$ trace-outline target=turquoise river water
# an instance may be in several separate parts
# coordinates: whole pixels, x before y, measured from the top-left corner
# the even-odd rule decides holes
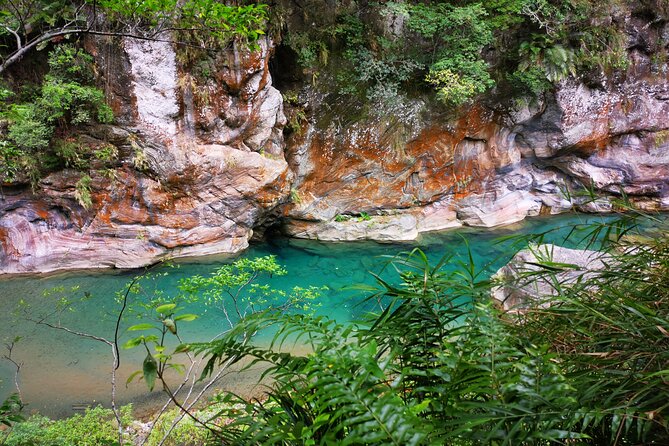
[[[20,382],[24,400],[29,403],[29,409],[53,416],[68,415],[76,406],[109,402],[109,375],[111,356],[109,346],[28,322],[15,310],[21,300],[31,305],[33,319],[53,310],[53,304],[45,302],[44,292],[58,287],[68,290],[75,286],[79,287],[75,294],[92,296],[72,312],[66,312],[59,318],[62,325],[81,331],[109,338],[113,337],[116,315],[119,307],[113,296],[138,272],[134,271],[114,271],[102,273],[78,272],[45,277],[37,276],[0,280],[0,356],[8,354],[4,344],[19,336],[11,357],[21,364]],[[550,231],[545,240],[566,246],[577,244],[578,236],[565,242],[565,236],[576,226],[603,221],[609,218],[578,215],[564,215],[538,218],[504,228],[491,230],[461,229],[424,235],[419,241],[408,244],[380,244],[367,242],[325,243],[281,238],[251,247],[243,256],[252,257],[273,254],[288,271],[286,276],[272,278],[269,282],[274,288],[288,290],[295,286],[328,286],[321,298],[318,312],[343,322],[349,321],[368,309],[358,304],[363,296],[356,292],[341,290],[348,285],[373,281],[369,272],[380,272],[389,261],[384,256],[397,254],[417,246],[421,247],[435,263],[446,253],[466,254],[465,239],[478,266],[493,271],[508,261],[519,248],[503,238],[510,235],[534,234]],[[186,308],[187,312],[201,315],[197,322],[183,325],[182,334],[186,340],[208,340],[226,328],[220,313],[209,310],[199,302]],[[133,370],[141,368],[142,352],[137,350],[123,351],[119,379],[119,399],[123,402],[132,401],[147,404],[147,389],[143,383],[131,383],[126,389],[125,380]],[[208,259],[195,263],[181,263],[178,268],[162,268],[168,273],[155,280],[155,287],[169,295],[180,278],[196,274],[206,275],[222,263],[231,259]],[[9,361],[0,359],[0,401],[14,390],[14,367]],[[258,377],[231,375],[223,380],[221,386],[243,393],[252,391]],[[136,320],[124,321],[123,328],[133,324]],[[121,343],[130,336],[124,331]]]

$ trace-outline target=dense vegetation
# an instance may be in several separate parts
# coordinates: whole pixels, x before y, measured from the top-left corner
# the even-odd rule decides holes
[[[65,167],[75,168],[85,171],[89,168],[91,161],[97,159],[99,168],[103,168],[117,157],[117,148],[109,144],[91,145],[79,140],[78,131],[82,126],[92,123],[110,123],[113,119],[113,112],[106,103],[103,91],[93,86],[93,58],[82,50],[70,45],[58,45],[48,56],[49,71],[41,85],[32,89],[27,84],[23,92],[15,93],[7,89],[0,90],[5,100],[0,106],[0,118],[4,119],[6,130],[0,143],[0,180],[4,182],[11,181],[20,175],[27,175],[34,185],[44,172]],[[86,183],[91,179],[86,175],[79,180],[82,184],[80,202],[85,206],[91,204],[85,193]]]
[[[561,272],[577,271],[576,266],[541,257],[534,270],[517,278],[514,287],[541,279],[551,284],[548,307],[540,297],[521,312],[501,312],[490,300],[491,287],[497,284],[465,257],[453,255],[433,264],[418,250],[391,260],[397,276],[390,281],[377,278],[378,286],[362,289],[378,309],[365,321],[344,326],[328,318],[273,305],[253,296],[270,290],[251,286],[258,274],[283,272],[270,257],[224,267],[209,277],[197,277],[182,282],[181,293],[203,292],[213,305],[249,311],[221,340],[180,346],[169,355],[160,337],[137,336],[128,343],[147,346],[150,368],[145,361],[142,373],[150,387],[163,380],[162,371],[178,363],[185,351],[205,355],[207,361],[202,380],[240,360],[251,358],[250,367],[260,363],[270,366],[264,374],[273,383],[263,400],[247,401],[232,394],[220,394],[201,412],[192,412],[178,432],[197,433],[200,442],[209,441],[213,444],[532,444],[666,444],[669,439],[668,413],[669,377],[669,316],[668,312],[669,240],[665,235],[649,238],[628,236],[629,228],[617,224],[594,227],[591,235],[607,241],[608,269],[580,273],[577,279],[565,280]],[[177,303],[163,295],[145,306],[160,313],[159,321],[130,327],[133,332],[159,327],[164,337],[176,332],[176,322],[196,319],[189,315],[178,314]],[[23,426],[20,422],[5,441],[18,445],[31,429],[55,429],[50,435],[64,435],[61,424],[34,418]],[[298,354],[282,348],[295,342],[308,344],[312,353]],[[269,330],[275,334],[272,344],[255,343],[256,335]],[[102,419],[103,412],[91,412]]]
[[[96,172],[107,177],[113,177],[112,167],[118,155],[118,148],[104,141],[93,141],[84,137],[88,124],[111,123],[114,117],[101,87],[93,57],[83,49],[85,36],[172,41],[177,47],[207,50],[224,48],[234,42],[251,44],[264,33],[267,9],[265,4],[231,5],[212,0],[194,0],[183,2],[174,0],[140,1],[103,0],[99,1],[17,0],[0,2],[0,72],[8,77],[0,82],[0,183],[31,183],[34,189],[42,177],[55,170],[69,168],[79,170],[75,196],[83,207],[91,206],[91,164],[95,164]],[[48,52],[48,71],[40,67],[40,52]]]
[[[101,172],[111,177],[114,147],[91,147],[77,139],[87,123],[110,122],[113,118],[98,84],[92,58],[82,50],[84,36],[169,40],[175,45],[180,63],[196,78],[206,79],[214,73],[217,52],[235,42],[251,43],[268,31],[282,48],[288,48],[300,70],[298,85],[288,83],[289,90],[308,83],[379,106],[371,108],[385,113],[389,106],[398,109],[412,94],[438,98],[449,110],[469,104],[487,94],[495,94],[497,104],[507,104],[509,99],[526,100],[539,96],[567,77],[580,77],[586,84],[605,85],[608,79],[623,76],[628,64],[629,35],[625,32],[629,15],[644,16],[652,29],[668,19],[669,6],[662,0],[602,3],[591,0],[399,1],[376,2],[339,0],[325,3],[319,0],[262,2],[221,2],[213,0],[101,1],[19,0],[3,2],[0,8],[0,73],[9,74],[10,82],[0,86],[0,182],[38,184],[40,177],[63,167],[79,169],[80,202],[87,207],[86,191],[95,175],[87,169],[87,161],[95,152],[104,158]],[[81,69],[74,73],[55,70],[50,61],[48,74],[31,65],[39,65],[41,51]],[[668,52],[660,42],[648,44],[657,70],[662,71]],[[298,110],[290,113],[289,129],[297,129],[306,115]],[[284,91],[287,103],[299,103],[294,90]],[[280,62],[282,71],[291,67],[290,57]]]
[[[401,92],[420,90],[432,85],[441,100],[451,106],[460,106],[496,86],[498,92],[517,97],[538,95],[551,88],[553,84],[569,76],[582,76],[589,82],[596,82],[628,66],[627,39],[625,32],[625,10],[631,5],[620,2],[607,3],[585,0],[574,1],[550,0],[499,0],[486,2],[474,1],[442,1],[336,2],[337,6],[324,13],[316,7],[304,13],[304,22],[319,26],[301,26],[289,23],[285,41],[294,51],[300,64],[316,79],[319,73],[334,70],[342,92],[364,94],[371,100],[392,101]],[[667,12],[664,4],[641,4],[636,7],[660,18]]]

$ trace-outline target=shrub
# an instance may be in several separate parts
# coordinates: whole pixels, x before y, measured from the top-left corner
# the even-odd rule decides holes
[[[93,81],[93,57],[82,50],[71,45],[58,45],[49,55],[48,64],[50,69],[49,74],[55,78],[67,81],[87,84]]]
[[[39,446],[44,444],[43,439],[47,436],[48,427],[51,421],[46,417],[38,415],[32,415],[29,419],[22,423],[15,425],[10,433],[5,440],[4,445],[9,446]]]
[[[0,140],[0,182],[11,182],[15,177],[20,167],[20,160],[23,155],[23,153],[14,146],[10,141]]]
[[[8,139],[14,143],[18,149],[28,152],[35,152],[47,150],[54,129],[37,118],[31,110],[27,115],[16,121],[9,127]]]
[[[92,180],[90,176],[85,175],[75,184],[75,197],[80,205],[87,209],[92,205],[91,188]]]
[[[537,66],[530,66],[525,69],[516,71],[508,75],[507,79],[510,83],[512,87],[521,92],[530,92],[533,96],[537,97],[551,88],[552,84],[547,78],[543,70]]]
[[[147,446],[157,446],[161,444],[167,446],[199,446],[206,443],[209,438],[209,431],[198,425],[189,417],[183,417],[178,423],[167,438],[165,442],[161,443],[161,441],[172,425],[173,421],[180,415],[181,411],[177,409],[173,409],[161,417],[154,425],[151,433],[146,442]]]
[[[94,122],[107,123],[111,122],[114,114],[105,102],[104,92],[94,87],[81,85],[76,82],[68,82],[53,76],[48,76],[42,88],[41,97],[37,102],[40,117],[42,121],[51,124],[58,122],[61,126],[86,124]]]
[[[76,414],[71,417],[60,420],[53,421],[48,418],[38,415],[33,415],[25,422],[17,424],[5,441],[6,446],[52,446],[56,445],[69,446],[110,446],[118,443],[118,430],[117,423],[112,410],[97,406],[98,407],[86,409],[84,414]],[[128,405],[121,408],[122,420],[123,424],[129,424],[132,420],[132,407]]]
[[[85,156],[88,155],[87,151],[87,147],[81,145],[77,140],[69,139],[65,140],[59,139],[54,142],[54,153],[62,162],[67,167],[81,169],[88,167],[88,162]]]

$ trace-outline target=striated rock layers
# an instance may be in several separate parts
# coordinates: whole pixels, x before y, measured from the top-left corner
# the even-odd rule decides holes
[[[163,42],[88,40],[88,48],[96,57],[100,77],[117,117],[117,125],[92,127],[84,135],[88,144],[113,144],[120,154],[113,169],[91,169],[91,207],[79,205],[77,184],[83,173],[69,170],[52,173],[41,181],[35,192],[25,184],[4,184],[0,201],[0,272],[23,273],[94,267],[137,267],[163,258],[239,252],[247,247],[254,230],[279,223],[288,236],[326,240],[414,240],[420,233],[465,225],[490,227],[517,222],[529,216],[569,211],[606,212],[613,208],[611,198],[625,193],[639,207],[663,210],[669,208],[669,78],[651,62],[651,54],[630,45],[631,68],[616,78],[589,84],[573,79],[562,82],[555,91],[521,105],[478,103],[453,118],[425,100],[406,98],[401,104],[378,109],[328,90],[325,75],[318,88],[300,85],[298,100],[291,100],[291,130],[284,139],[285,120],[282,95],[273,85],[269,68],[274,44],[266,38],[255,51],[238,47],[208,56],[205,64]],[[597,194],[597,200],[576,193],[589,188]],[[642,23],[631,31],[647,32]]]
[[[231,51],[217,55],[217,75],[200,84],[177,63],[174,49],[168,43],[130,40],[119,43],[98,40],[88,42],[90,51],[96,55],[119,125],[87,129],[86,141],[90,144],[110,143],[117,147],[120,157],[114,169],[90,169],[92,206],[87,210],[78,201],[76,183],[83,174],[72,169],[53,173],[40,181],[39,190],[33,193],[28,186],[5,185],[0,202],[0,270],[4,273],[44,272],[62,269],[144,266],[167,256],[181,257],[219,253],[236,253],[246,248],[256,226],[288,195],[292,177],[283,155],[282,127],[285,123],[280,93],[272,86],[268,66],[272,43],[263,40],[258,51]]]
[[[315,104],[316,123],[292,138],[288,151],[291,164],[297,176],[293,189],[294,202],[285,208],[285,231],[292,236],[329,240],[347,240],[359,238],[390,239],[411,239],[421,232],[465,225],[491,227],[520,221],[527,217],[576,210],[587,212],[607,212],[613,209],[613,198],[626,194],[635,205],[645,209],[666,210],[669,205],[669,81],[665,75],[653,74],[639,55],[637,64],[624,80],[597,89],[573,80],[562,82],[554,94],[515,110],[493,110],[476,105],[458,119],[445,121],[434,115],[424,118],[426,105],[411,101],[404,110],[346,123],[346,112],[353,106],[314,94],[310,101]],[[325,109],[330,116],[333,110],[342,110],[342,118],[318,127],[318,114]],[[357,217],[338,223],[332,218],[362,213],[372,216],[363,226]]]

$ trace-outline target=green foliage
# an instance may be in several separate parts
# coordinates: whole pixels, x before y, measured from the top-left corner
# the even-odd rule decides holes
[[[84,158],[87,153],[87,148],[74,139],[59,139],[53,142],[54,149],[54,153],[63,163],[66,167],[78,169],[83,169],[88,167],[88,160]]]
[[[293,188],[292,187],[290,194],[290,198],[291,202],[298,205],[302,203],[302,199],[298,190]]]
[[[590,25],[582,31],[580,38],[581,42],[576,54],[577,61],[582,69],[587,70],[597,69],[606,71],[623,70],[627,69],[631,64],[627,51],[627,35],[624,29],[614,26],[601,26]]]
[[[544,35],[533,34],[533,39],[522,43],[519,50],[521,59],[518,68],[521,72],[526,71],[531,68],[538,67],[543,71],[546,79],[551,82],[555,83],[569,76],[575,76],[576,72],[575,60],[575,56],[572,50],[555,43],[552,39]]]
[[[55,78],[71,82],[91,83],[93,80],[93,57],[85,52],[80,48],[69,45],[57,45],[49,55],[48,63],[49,67],[49,74]]]
[[[117,147],[111,144],[104,144],[98,147],[94,153],[95,158],[103,162],[108,163],[114,161],[118,159],[119,153]]]
[[[158,381],[163,382],[166,371],[171,370],[181,373],[186,369],[182,364],[174,362],[174,355],[184,352],[188,349],[180,346],[168,353],[168,342],[172,337],[181,342],[178,331],[180,324],[197,320],[197,315],[183,312],[182,304],[195,301],[201,301],[221,311],[230,329],[234,325],[233,318],[239,318],[269,308],[281,308],[283,312],[293,307],[307,313],[312,311],[310,303],[318,298],[322,289],[315,287],[296,287],[290,292],[274,290],[267,284],[261,283],[262,279],[285,275],[287,271],[277,263],[274,255],[252,259],[244,258],[220,267],[208,277],[196,276],[181,280],[178,286],[180,293],[173,298],[167,298],[159,293],[147,301],[140,301],[132,306],[142,307],[139,316],[144,322],[130,326],[127,331],[143,333],[125,341],[124,348],[130,349],[142,346],[147,353],[141,369],[133,373],[128,379],[128,383],[138,377],[143,378],[151,391]],[[134,294],[139,294],[140,288],[130,290]],[[252,332],[244,335],[247,339],[252,336]]]
[[[159,295],[154,299],[142,306],[150,312],[141,315],[145,318],[153,321],[133,325],[128,328],[128,332],[144,332],[144,334],[128,339],[122,348],[130,349],[140,346],[144,347],[147,353],[142,365],[142,369],[134,372],[128,377],[126,385],[138,377],[143,378],[151,392],[153,390],[157,380],[162,380],[166,371],[172,370],[182,374],[185,368],[182,364],[172,362],[173,355],[182,352],[178,347],[172,354],[167,352],[167,344],[170,335],[180,341],[178,334],[178,327],[181,323],[194,321],[199,316],[188,313],[182,313],[182,308],[178,307],[179,298],[168,302]]]
[[[9,446],[20,446],[39,445],[41,440],[46,436],[47,428],[50,423],[48,418],[38,415],[33,415],[27,420],[19,425],[16,425],[5,440],[4,445]]]
[[[88,162],[92,149],[70,137],[54,139],[54,134],[65,134],[76,131],[77,126],[94,123],[110,123],[113,119],[113,112],[106,103],[104,93],[96,87],[89,85],[93,80],[92,57],[81,50],[71,45],[59,45],[49,53],[48,63],[50,70],[36,96],[26,103],[11,103],[7,102],[15,95],[3,94],[5,101],[0,109],[0,117],[8,121],[8,130],[2,139],[3,179],[14,179],[21,173],[30,176],[34,186],[39,178],[41,171],[62,167],[68,167],[83,170],[88,168]],[[90,178],[85,182],[77,183],[77,196],[81,204],[89,207],[90,193]]]
[[[64,127],[95,122],[108,123],[113,120],[113,113],[105,101],[104,93],[99,89],[85,84],[92,81],[92,57],[69,45],[61,45],[49,54],[49,65],[51,69],[42,86],[39,95],[32,103],[12,105],[4,114],[10,121],[9,136],[20,149],[34,152],[47,149],[55,124]]]
[[[276,256],[265,256],[252,259],[244,258],[237,260],[230,264],[224,265],[216,270],[209,277],[195,276],[180,281],[179,289],[184,295],[186,300],[195,301],[202,301],[206,304],[221,311],[230,328],[239,320],[246,316],[272,308],[284,311],[295,309],[305,313],[311,313],[318,304],[314,303],[327,288],[323,288],[310,286],[305,288],[297,286],[288,292],[272,288],[268,283],[263,283],[274,277],[283,276],[289,273],[276,260]]]
[[[492,29],[503,31],[522,24],[524,19],[523,14],[523,10],[531,3],[527,0],[488,0],[482,3],[482,7],[487,11],[489,18],[488,20]]]
[[[60,420],[53,421],[45,417],[34,415],[24,422],[16,425],[5,441],[5,446],[51,446],[58,445],[97,446],[118,444],[118,436],[117,423],[112,410],[98,406],[86,409],[85,414],[76,414],[71,417]],[[121,408],[122,420],[124,424],[128,424],[132,419],[132,407],[128,405]]]
[[[189,0],[185,1],[169,0],[76,0],[72,1],[58,0],[13,1],[0,9],[0,36],[5,44],[0,51],[0,72],[10,65],[19,62],[26,51],[43,49],[55,38],[67,38],[92,31],[151,39],[161,38],[168,33],[179,42],[194,46],[225,45],[234,40],[253,43],[263,34],[268,14],[267,5],[255,3],[240,5],[233,5],[215,0]],[[79,68],[54,61],[65,72],[76,75]],[[105,16],[104,29],[99,18],[100,13]],[[71,56],[63,52],[64,59]]]
[[[91,176],[85,175],[76,182],[75,188],[75,197],[81,206],[87,209],[92,205],[91,188],[92,181]]]
[[[214,0],[188,0],[184,2],[179,2],[175,0],[153,0],[149,1],[139,0],[102,0],[98,3],[115,17],[124,20],[132,19],[143,21],[146,27],[155,28],[167,25],[177,33],[182,39],[188,39],[189,34],[195,33],[198,41],[224,45],[234,39],[253,42],[264,34],[264,27],[268,15],[267,4],[230,5]]]
[[[296,31],[288,34],[286,42],[298,54],[298,63],[314,71],[327,64],[329,52],[340,47],[346,64],[337,74],[342,92],[353,94],[363,93],[369,101],[377,104],[398,105],[402,103],[402,90],[420,85],[427,66],[432,74],[429,80],[441,91],[440,98],[451,105],[460,105],[494,85],[488,66],[481,57],[482,49],[493,41],[492,28],[486,20],[486,10],[479,4],[457,6],[445,3],[401,2],[389,2],[381,6],[369,6],[374,9],[371,13],[386,16],[402,16],[406,29],[402,35],[390,35],[382,33],[362,18],[370,12],[363,8],[340,15],[333,23],[312,29]],[[454,74],[446,81],[447,72]]]
[[[333,10],[341,13],[336,19],[312,17],[317,26],[289,31],[285,41],[298,54],[298,61],[314,77],[325,68],[328,60],[336,60],[337,68],[333,68],[340,92],[360,96],[376,104],[401,105],[405,91],[409,93],[428,84],[435,88],[438,98],[451,107],[463,105],[499,84],[509,83],[515,94],[526,96],[528,92],[538,96],[566,77],[611,75],[614,71],[626,69],[629,65],[624,24],[621,12],[630,7],[620,2],[606,3],[583,0],[568,2],[557,0],[494,0],[487,2],[451,2],[410,0],[368,3],[354,6],[337,0]],[[383,21],[368,19],[379,15],[384,17]]]
[[[616,70],[625,70],[629,65],[627,50],[627,37],[623,24],[609,19],[613,9],[624,7],[618,3],[608,4],[585,0],[574,2],[552,2],[544,0],[528,0],[521,11],[537,29],[528,36],[519,46],[517,69],[511,76],[512,81],[521,82],[516,84],[519,88],[528,87],[534,92],[542,92],[549,87],[541,88],[542,84],[555,83],[567,77],[582,74],[586,76],[599,75],[595,72],[611,73]],[[538,70],[543,71],[544,79],[538,77]],[[606,25],[600,24],[608,21]]]
[[[367,213],[365,212],[361,212],[359,215],[359,217],[357,217],[359,221],[369,221],[371,220],[371,216]]]
[[[668,434],[666,394],[669,390],[668,371],[669,321],[667,283],[669,268],[669,239],[664,235],[657,237],[633,237],[634,245],[630,244],[625,237],[614,243],[608,261],[613,267],[590,273],[587,279],[568,284],[555,280],[559,270],[549,268],[548,261],[545,270],[538,272],[542,277],[556,284],[558,294],[549,308],[527,312],[523,317],[523,325],[533,337],[547,343],[564,358],[568,360],[568,370],[579,377],[573,382],[582,408],[591,408],[592,414],[583,414],[582,426],[597,443],[623,443],[623,439],[646,443],[653,439],[660,443],[667,442]],[[518,281],[534,280],[533,274],[527,274]]]
[[[482,49],[493,42],[491,26],[486,20],[487,13],[480,4],[458,6],[442,3],[415,4],[391,3],[387,6],[390,10],[403,15],[407,18],[407,28],[422,37],[434,55],[426,80],[437,88],[439,99],[453,106],[459,106],[495,85],[488,71],[488,65],[481,57]]]
[[[324,41],[314,39],[308,32],[297,32],[288,35],[284,43],[294,49],[297,55],[297,62],[304,67],[310,67],[314,66],[318,63],[327,64],[329,50]]]
[[[68,82],[52,76],[48,76],[42,88],[41,97],[37,102],[38,110],[37,114],[42,122],[49,124],[57,123],[61,126],[86,124],[95,122],[110,123],[113,118],[113,113],[105,101],[104,93],[95,87],[82,85],[76,82]]]
[[[267,293],[263,293],[257,281],[262,278],[287,275],[287,271],[277,262],[275,256],[266,256],[253,259],[243,258],[222,266],[212,273],[209,277],[195,276],[182,280],[179,285],[179,289],[195,300],[203,299],[206,304],[219,308],[227,313],[227,308],[231,305],[238,318],[250,311],[255,311],[267,303]]]
[[[0,406],[0,424],[10,427],[17,423],[23,422],[25,419],[22,413],[24,406],[19,395],[15,393],[5,399]]]
[[[192,419],[187,417],[180,420],[167,438],[165,442],[161,443],[161,441],[171,426],[173,420],[180,416],[180,411],[175,409],[168,412],[164,415],[154,424],[153,429],[146,443],[147,446],[157,446],[161,445],[168,446],[200,446],[207,443],[210,436],[207,430],[196,424]],[[206,416],[205,414],[197,414],[199,415]]]
[[[46,123],[43,122],[36,116],[37,114],[31,106],[29,112],[10,125],[7,137],[19,150],[30,152],[36,152],[46,150],[48,146],[53,133],[53,128]]]
[[[536,66],[529,66],[525,69],[521,71],[516,71],[507,76],[507,79],[517,91],[528,91],[535,97],[537,97],[552,87],[552,83],[547,78],[543,70],[540,67]]]
[[[485,64],[482,60],[469,63],[453,63],[453,60],[443,60],[435,64],[426,77],[426,81],[434,86],[437,91],[437,97],[444,102],[456,106],[462,105],[475,96],[486,91],[494,83],[485,70]],[[472,69],[469,75],[462,75],[457,72],[462,72],[464,65],[469,65]]]
[[[20,161],[24,153],[15,147],[17,146],[6,140],[0,140],[0,182],[10,182],[14,180],[18,171],[21,169]]]
[[[503,314],[490,303],[491,282],[474,266],[471,254],[466,260],[446,256],[433,267],[423,253],[417,250],[392,262],[400,280],[397,284],[377,276],[378,287],[362,287],[371,293],[367,300],[379,304],[379,311],[363,324],[343,326],[325,318],[268,311],[248,317],[227,336],[215,342],[191,345],[192,351],[209,356],[205,373],[212,373],[216,365],[247,356],[253,359],[248,367],[265,362],[273,383],[266,403],[248,402],[231,395],[221,395],[218,401],[228,403],[217,413],[216,436],[228,444],[541,444],[560,443],[589,444],[664,444],[669,438],[666,365],[669,360],[669,315],[668,311],[669,239],[663,236],[632,246],[623,241],[611,243],[613,258],[604,271],[587,272],[577,280],[563,281],[558,274],[565,266],[545,259],[536,264],[545,268],[520,276],[518,285],[541,279],[553,284],[556,294],[549,296],[552,305],[532,307],[524,312]],[[275,333],[271,346],[255,346],[239,341],[239,334],[269,330]],[[297,339],[306,342],[312,353],[302,355],[281,351],[281,344]],[[594,240],[603,235],[630,231],[615,224],[605,228],[593,228],[589,234]]]

